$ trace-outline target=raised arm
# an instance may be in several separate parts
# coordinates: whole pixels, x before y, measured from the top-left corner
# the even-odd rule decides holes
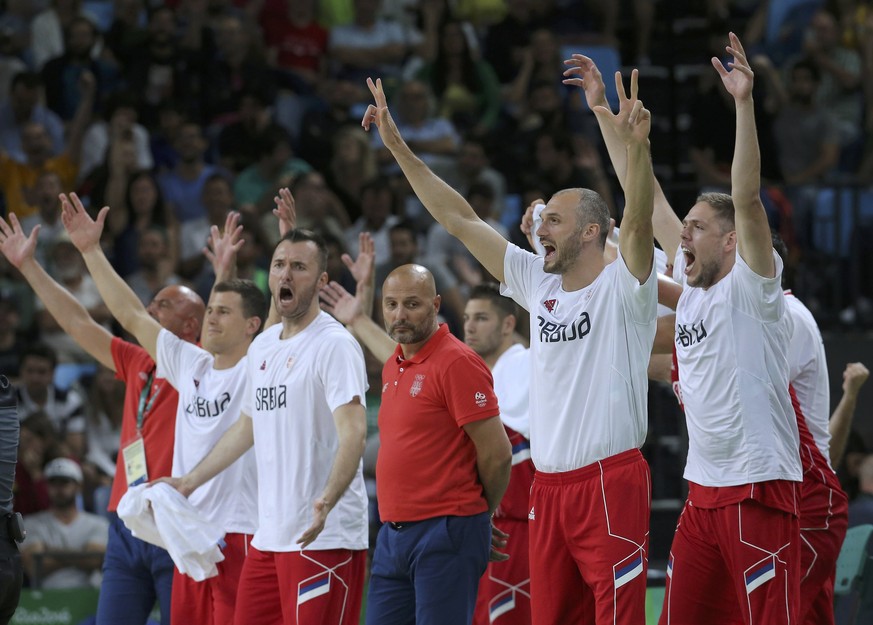
[[[84,306],[68,291],[53,279],[33,258],[40,226],[35,227],[29,237],[25,236],[16,215],[11,213],[8,223],[0,216],[0,250],[10,263],[20,271],[36,294],[64,332],[70,336],[86,351],[99,362],[114,372],[115,366],[111,350],[112,334],[92,318]]]
[[[626,266],[641,283],[645,282],[651,274],[654,252],[652,226],[653,198],[653,174],[649,149],[650,113],[636,97],[637,91],[638,70],[633,70],[631,77],[631,99],[626,96],[620,72],[616,72],[615,79],[620,101],[619,114],[614,114],[606,107],[598,106],[593,109],[601,125],[608,125],[625,146],[627,163],[627,173],[624,186],[625,192],[625,209],[619,236],[619,247]]]
[[[508,243],[505,239],[478,216],[464,198],[431,171],[412,151],[401,136],[390,114],[380,78],[375,83],[369,78],[367,82],[376,104],[368,106],[361,124],[368,131],[372,122],[376,125],[385,146],[393,155],[417,196],[434,218],[451,234],[460,240],[485,268],[499,281],[504,281],[504,258]]]
[[[734,33],[730,33],[730,45],[725,48],[735,59],[728,63],[730,70],[726,70],[718,58],[714,57],[710,60],[722,80],[726,89],[734,98],[736,109],[736,133],[735,148],[731,171],[731,194],[734,205],[738,253],[754,272],[769,279],[776,275],[771,235],[765,210],[760,198],[760,153],[758,143],[752,94],[754,76],[740,41]]]
[[[372,318],[373,301],[375,289],[374,243],[369,233],[362,233],[359,237],[359,255],[354,263],[348,255],[343,255],[343,260],[356,279],[356,293],[354,297],[338,283],[330,282],[322,289],[320,295],[323,309],[345,325],[372,354],[381,362],[387,361],[395,351],[397,345]]]
[[[139,343],[153,358],[157,358],[157,339],[161,326],[147,311],[138,297],[129,286],[115,271],[101,248],[100,241],[104,224],[109,208],[105,207],[100,210],[96,221],[89,216],[77,195],[73,192],[69,197],[65,194],[61,194],[62,212],[62,220],[72,242],[81,253],[101,296],[114,317],[129,332],[134,335]]]
[[[857,398],[861,388],[869,376],[869,371],[861,362],[847,363],[843,376],[843,394],[829,421],[829,431],[831,438],[829,452],[832,467],[837,467],[841,461],[844,453],[852,423],[857,402]]]
[[[321,495],[313,504],[313,523],[296,542],[305,548],[314,541],[324,528],[327,516],[348,488],[356,474],[362,458],[366,441],[366,410],[360,402],[360,398],[356,397],[351,402],[338,407],[333,414],[339,440],[339,444],[328,481]]]
[[[571,58],[564,61],[568,68],[564,73],[566,77],[563,82],[583,89],[588,106],[592,111],[598,106],[609,108],[605,93],[605,86],[600,72],[595,63],[588,56],[574,53]],[[671,259],[678,249],[682,227],[681,222],[672,208],[656,178],[654,178],[654,204],[652,220],[654,238]],[[627,150],[623,143],[607,120],[598,116],[597,120],[614,170],[623,190],[625,190],[627,171]],[[631,89],[631,99],[637,99],[637,83],[632,76]]]
[[[238,252],[245,242],[241,237],[243,228],[240,224],[240,214],[233,210],[227,215],[223,231],[213,224],[210,230],[210,235],[207,245],[202,251],[213,268],[216,284],[223,281],[236,278],[237,274],[236,260]]]

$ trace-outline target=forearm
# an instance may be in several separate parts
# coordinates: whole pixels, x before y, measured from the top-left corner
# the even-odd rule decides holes
[[[150,318],[139,298],[125,281],[114,270],[100,247],[96,246],[83,252],[83,258],[103,300],[111,313],[125,329],[136,335],[138,327],[137,322],[144,316]]]
[[[350,326],[350,328],[361,343],[382,363],[386,362],[393,354],[396,348],[396,344],[388,335],[372,318],[363,314],[358,316]]]
[[[228,429],[212,449],[191,472],[181,478],[182,485],[179,489],[186,496],[225,469],[242,456],[254,444],[252,420],[248,415],[241,414],[237,422]]]
[[[358,471],[366,442],[366,414],[364,408],[358,401],[339,407],[335,415],[339,444],[332,468],[326,485],[322,493],[322,497],[332,509],[348,488]]]
[[[477,472],[483,487],[483,493],[489,509],[489,513],[493,513],[497,509],[509,483],[511,467],[511,458],[507,460],[499,455],[487,455],[477,454]]]
[[[627,157],[627,174],[625,184],[626,207],[622,223],[623,229],[626,225],[635,228],[642,227],[650,232],[652,222],[654,195],[654,177],[648,143],[634,143],[626,147]]]
[[[479,220],[474,211],[461,195],[431,171],[424,162],[415,155],[406,143],[402,142],[398,147],[391,149],[393,155],[416,195],[435,219],[452,235],[458,237],[466,222]]]
[[[754,107],[753,101],[750,96],[749,100],[736,101],[736,127],[735,150],[731,170],[731,195],[734,201],[736,211],[740,213],[758,203],[760,191],[760,154],[756,130]]]
[[[70,124],[67,142],[67,153],[74,162],[78,163],[80,158],[83,138],[88,124],[90,121],[94,103],[94,95],[93,90],[83,95],[80,99],[78,107]]]
[[[64,332],[71,336],[78,344],[103,365],[114,371],[115,367],[110,348],[112,337],[110,333],[91,318],[86,309],[71,293],[50,277],[46,271],[31,257],[22,263],[20,270],[45,307],[47,312]]]
[[[828,427],[830,435],[829,455],[832,467],[837,467],[841,461],[843,457],[851,428],[857,401],[857,395],[844,392],[839,403],[833,413],[829,421]]]

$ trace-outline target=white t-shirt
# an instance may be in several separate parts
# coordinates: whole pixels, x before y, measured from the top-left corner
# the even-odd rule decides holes
[[[321,495],[333,466],[339,443],[333,411],[358,397],[363,406],[368,385],[362,350],[350,333],[327,313],[322,312],[308,327],[289,339],[281,339],[282,325],[278,324],[264,331],[252,344],[248,352],[249,386],[241,409],[253,418],[255,447],[259,477],[259,527],[252,544],[260,550],[278,552],[300,551],[297,539],[312,525],[314,501]],[[360,462],[357,473],[349,487],[329,514],[323,531],[307,549],[366,549],[368,545],[368,503]]]
[[[766,279],[753,271],[737,253],[734,268],[708,290],[685,285],[685,259],[680,249],[675,258],[674,273],[684,288],[677,307],[675,340],[681,393],[684,403],[689,439],[689,449],[684,478],[699,485],[714,487],[740,485],[779,479],[801,481],[802,475],[799,454],[799,433],[788,390],[789,375],[787,354],[792,325],[781,287],[782,263],[775,251],[776,276]]]
[[[514,344],[499,357],[494,366],[492,372],[494,383],[494,392],[498,400],[500,408],[500,418],[503,423],[526,438],[530,439],[530,380],[531,376],[530,361],[530,350],[519,344]]]
[[[787,307],[794,324],[788,351],[789,375],[808,428],[825,459],[829,461],[829,450],[830,434],[828,429],[830,404],[828,370],[822,336],[813,316],[806,306],[789,291],[785,291]]]
[[[172,476],[180,476],[189,473],[212,449],[221,437],[240,417],[241,405],[245,391],[247,366],[245,356],[231,369],[216,370],[213,366],[214,358],[209,352],[180,338],[162,328],[157,341],[157,377],[164,378],[178,390],[179,398],[175,429]],[[229,533],[253,534],[257,528],[256,506],[258,487],[254,450],[250,449],[226,469],[202,485],[190,495],[189,500],[206,519],[219,525]]]
[[[504,261],[505,279],[514,300],[530,312],[531,358],[530,431],[532,458],[537,469],[546,472],[570,471],[642,445],[647,432],[647,367],[656,329],[657,284],[654,268],[643,286],[628,270],[623,260],[609,264],[590,286],[573,292],[563,290],[561,276],[543,271],[543,258],[509,244]]]

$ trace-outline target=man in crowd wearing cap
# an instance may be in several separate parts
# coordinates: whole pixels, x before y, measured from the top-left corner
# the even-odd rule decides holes
[[[95,574],[101,567],[107,544],[109,523],[104,517],[78,510],[76,502],[83,480],[81,468],[75,461],[67,458],[58,458],[49,462],[44,469],[44,475],[47,481],[50,506],[48,510],[31,515],[26,518],[27,538],[21,546],[25,569],[34,585],[43,588],[76,588],[91,585]]]

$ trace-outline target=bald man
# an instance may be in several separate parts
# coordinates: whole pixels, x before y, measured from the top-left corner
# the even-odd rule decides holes
[[[403,265],[387,276],[381,295],[386,332],[398,345],[383,367],[382,401],[379,414],[381,446],[377,462],[377,495],[382,526],[378,535],[371,572],[366,621],[369,625],[471,623],[479,581],[490,559],[505,557],[491,549],[491,518],[508,484],[512,450],[500,419],[491,374],[486,364],[474,351],[450,334],[446,325],[437,323],[440,302],[431,273],[420,265]]]
[[[141,347],[112,336],[104,327],[93,320],[82,305],[65,289],[51,278],[34,258],[39,226],[26,237],[14,212],[7,222],[0,217],[0,249],[12,265],[19,269],[61,328],[96,360],[113,371],[126,385],[121,437],[121,451],[118,455],[115,476],[108,509],[112,514],[96,622],[101,625],[144,624],[157,599],[161,612],[161,622],[170,622],[170,600],[174,566],[169,554],[165,550],[136,539],[114,513],[128,486],[171,475],[178,393],[170,384],[155,375],[156,363]],[[205,309],[202,299],[192,290],[183,286],[169,286],[158,292],[148,308],[149,313],[166,329],[185,341],[197,342]]]

